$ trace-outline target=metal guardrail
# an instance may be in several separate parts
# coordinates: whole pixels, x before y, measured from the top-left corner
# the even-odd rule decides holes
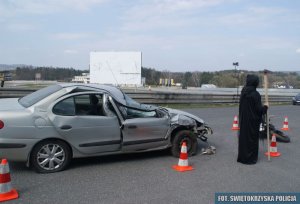
[[[130,96],[134,99],[142,103],[155,104],[210,104],[237,103],[239,102],[239,98],[240,97],[235,94],[227,95],[229,94],[186,94],[180,93],[176,94],[172,93],[137,93],[131,94],[133,93],[128,93],[129,97]],[[288,96],[277,95],[271,95],[273,96],[269,96],[269,103],[278,102],[276,103],[281,102],[283,103],[292,101],[292,97]],[[263,96],[261,100],[264,100]]]
[[[230,91],[225,91],[214,89],[214,91],[207,91],[207,90],[203,93],[195,91],[190,92],[188,91],[182,91],[166,90],[162,91],[154,90],[151,91],[146,89],[142,90],[136,89],[123,89],[124,92],[137,101],[141,103],[150,104],[211,104],[238,103],[239,98],[234,90]],[[37,90],[38,89],[18,88],[0,88],[0,98],[18,98],[26,95]],[[269,103],[277,102],[286,103],[291,103],[294,92],[288,94],[276,93],[274,90],[269,96]],[[262,96],[262,101],[264,98]]]
[[[38,89],[32,89],[16,88],[0,88],[0,98],[19,98],[24,96],[37,90]]]

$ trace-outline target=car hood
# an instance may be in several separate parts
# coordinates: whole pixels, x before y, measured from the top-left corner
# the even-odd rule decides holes
[[[20,110],[22,110],[25,108],[19,104],[18,99],[19,98],[6,98],[4,99],[0,99],[0,111]]]
[[[177,115],[180,115],[185,116],[189,118],[191,118],[203,124],[204,124],[204,123],[203,119],[200,118],[194,115],[187,112],[175,109],[167,108],[166,108],[169,112],[172,118],[173,117]]]
[[[204,120],[194,115],[187,112],[175,109],[162,107],[168,111],[173,121],[174,120],[179,120],[179,119],[183,121],[184,120],[194,119],[194,120],[203,124],[204,124]],[[133,108],[146,111],[152,111],[157,109],[160,107],[153,105],[141,104],[135,103],[137,104],[131,104],[131,106],[126,106]]]

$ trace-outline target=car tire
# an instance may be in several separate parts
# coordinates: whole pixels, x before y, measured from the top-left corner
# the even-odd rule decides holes
[[[58,140],[46,140],[37,144],[33,149],[31,153],[31,156],[30,161],[32,166],[35,170],[36,172],[41,173],[52,173],[64,170],[69,164],[71,160],[72,156],[71,150],[69,146],[65,142]]]
[[[173,139],[172,144],[171,150],[171,154],[175,157],[179,157],[180,155],[182,143],[185,141],[187,146],[187,152],[189,156],[195,155],[197,153],[198,145],[197,139],[195,135],[192,131],[188,130],[182,130],[178,132],[177,132]]]

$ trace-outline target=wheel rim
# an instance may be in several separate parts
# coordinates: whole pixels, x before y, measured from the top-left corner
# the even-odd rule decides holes
[[[62,166],[65,160],[65,152],[63,148],[60,145],[56,144],[47,144],[41,148],[37,154],[37,162],[40,167],[46,170],[53,170],[57,169]]]

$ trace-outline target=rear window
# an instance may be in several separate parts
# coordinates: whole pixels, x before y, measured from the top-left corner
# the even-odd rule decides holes
[[[31,106],[48,96],[62,89],[62,87],[58,85],[53,85],[49,86],[34,92],[23,97],[19,99],[19,103],[26,108]]]

